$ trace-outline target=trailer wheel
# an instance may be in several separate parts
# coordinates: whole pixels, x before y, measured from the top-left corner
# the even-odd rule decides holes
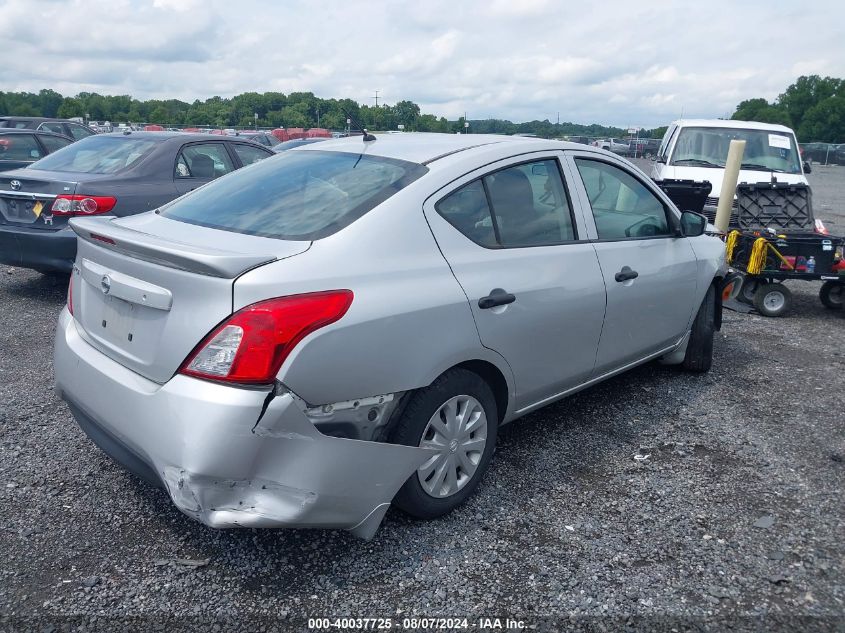
[[[822,284],[819,292],[819,296],[822,303],[826,308],[837,310],[841,310],[845,302],[845,284],[837,281],[827,281]]]
[[[792,293],[782,283],[762,283],[758,285],[754,295],[754,305],[758,312],[764,316],[771,317],[780,317],[787,313],[791,307],[792,301]]]

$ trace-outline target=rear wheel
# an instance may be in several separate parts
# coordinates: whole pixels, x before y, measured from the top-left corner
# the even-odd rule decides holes
[[[712,365],[713,349],[715,326],[715,289],[712,284],[708,289],[694,321],[682,366],[685,370],[698,373],[708,372]]]
[[[841,310],[845,302],[845,283],[834,281],[827,281],[822,284],[819,294],[820,300],[825,307],[836,310]]]
[[[390,437],[393,443],[417,446],[431,450],[431,457],[407,480],[394,499],[394,504],[412,516],[423,518],[434,518],[446,514],[464,502],[473,492],[488,466],[494,449],[498,423],[496,403],[491,387],[478,375],[465,369],[457,368],[445,373],[428,387],[420,390],[413,395]]]
[[[754,294],[754,306],[763,316],[772,317],[780,317],[787,313],[791,307],[792,303],[792,293],[782,283],[760,283]]]

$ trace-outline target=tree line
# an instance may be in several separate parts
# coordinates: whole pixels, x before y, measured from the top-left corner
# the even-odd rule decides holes
[[[782,124],[794,129],[800,142],[819,142],[838,143],[845,142],[845,80],[837,78],[812,75],[800,77],[771,103],[764,98],[757,98],[741,101],[731,119],[757,121]]]
[[[295,92],[287,94],[276,92],[246,92],[230,98],[215,96],[204,101],[196,100],[190,103],[174,99],[139,100],[127,95],[105,95],[83,92],[68,98],[50,89],[42,89],[38,93],[22,92],[0,92],[0,114],[67,118],[78,117],[96,121],[150,123],[179,126],[197,126],[221,128],[251,126],[298,128],[320,127],[337,130],[346,128],[348,115],[370,130],[396,130],[400,124],[408,131],[531,134],[547,138],[575,135],[594,137],[625,136],[625,131],[620,128],[595,124],[585,125],[567,122],[553,123],[548,120],[517,123],[499,119],[468,120],[468,128],[463,117],[453,120],[422,113],[419,105],[407,100],[376,106],[362,105],[351,99],[322,99],[309,92]]]

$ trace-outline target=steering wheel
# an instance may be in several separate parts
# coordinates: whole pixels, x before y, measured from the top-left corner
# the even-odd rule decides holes
[[[628,237],[652,237],[660,234],[661,228],[653,222],[653,218],[647,217],[625,229],[625,235]]]

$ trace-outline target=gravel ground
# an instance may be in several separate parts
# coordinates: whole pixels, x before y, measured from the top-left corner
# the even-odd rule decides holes
[[[0,445],[0,630],[183,630],[306,630],[305,616],[393,617],[395,629],[410,615],[470,617],[469,630],[481,630],[477,617],[511,617],[542,630],[845,630],[845,540],[843,395],[845,390],[845,318],[820,306],[817,283],[790,283],[796,302],[792,315],[778,320],[728,312],[717,342],[714,369],[702,378],[651,364],[544,409],[502,430],[492,465],[477,494],[452,516],[420,523],[391,510],[376,538],[368,544],[340,531],[213,531],[178,513],[161,490],[144,485],[110,461],[81,432],[52,390],[51,345],[56,317],[65,299],[65,285],[33,272],[1,268],[0,277]],[[845,201],[844,169],[813,173],[819,216],[845,226],[834,202]]]

